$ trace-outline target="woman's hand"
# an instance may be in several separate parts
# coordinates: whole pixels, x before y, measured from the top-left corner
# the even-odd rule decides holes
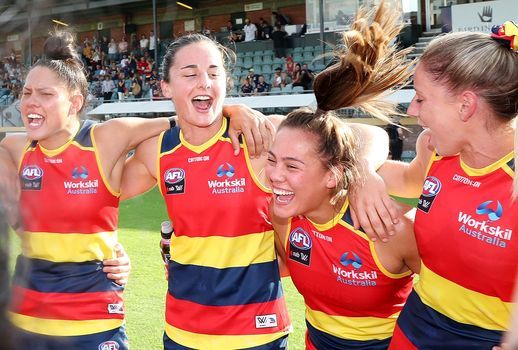
[[[264,152],[268,151],[273,139],[275,132],[275,128],[271,122],[261,113],[243,104],[234,104],[223,106],[223,112],[225,116],[230,118],[229,136],[232,142],[234,150],[234,154],[238,156],[240,149],[239,136],[243,135],[248,148],[249,154],[252,158],[258,157]]]
[[[116,254],[116,258],[112,259],[108,259],[103,261],[103,272],[107,273],[107,277],[111,279],[116,283],[122,286],[126,285],[128,281],[129,276],[131,269],[131,263],[129,257],[120,243],[118,243],[114,246],[114,250]]]
[[[389,196],[386,189],[385,183],[381,177],[374,171],[366,171],[361,179],[351,186],[349,193],[349,197],[352,219],[356,230],[362,228],[369,238],[374,241],[380,239],[385,242],[388,240],[389,236],[395,234],[395,229],[394,225],[398,223],[398,212],[396,207]]]

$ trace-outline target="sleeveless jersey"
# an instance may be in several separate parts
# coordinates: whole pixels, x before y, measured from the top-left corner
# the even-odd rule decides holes
[[[380,263],[373,244],[364,232],[354,229],[347,200],[341,211],[332,220],[325,224],[317,224],[302,216],[292,217],[286,241],[287,265],[294,284],[304,298],[306,306],[306,317],[308,328],[306,343],[307,349],[331,350],[336,349],[386,349],[393,332],[397,317],[412,287],[411,272],[396,274],[390,273]]]
[[[406,344],[412,343],[418,348],[457,349],[485,349],[498,344],[503,330],[507,329],[512,305],[512,293],[518,266],[518,240],[514,236],[518,231],[518,202],[512,202],[511,197],[512,180],[514,172],[513,152],[495,163],[482,169],[471,168],[462,162],[459,156],[441,157],[434,155],[432,159],[419,201],[415,222],[415,232],[422,263],[420,278],[398,321],[399,333]],[[409,348],[404,346],[398,346],[398,338],[394,337],[394,349]]]
[[[267,216],[270,192],[259,183],[252,170],[246,147],[235,157],[227,133],[227,120],[223,119],[221,130],[203,145],[193,146],[185,141],[178,127],[161,134],[157,177],[159,186],[175,229],[171,242],[171,259],[169,265],[169,285],[166,303],[166,335],[175,342],[187,347],[199,349],[240,349],[254,347],[271,342],[287,334],[291,327],[285,304],[274,246],[274,233]]]
[[[121,287],[109,280],[102,270],[102,259],[113,257],[113,247],[117,240],[117,231],[119,194],[112,191],[106,181],[101,169],[93,135],[94,124],[86,121],[75,137],[59,149],[51,151],[45,149],[35,141],[29,143],[23,154],[19,167],[21,186],[20,206],[24,232],[22,238],[22,255],[18,258],[13,286],[13,305],[11,316],[13,323],[21,329],[34,333],[53,336],[78,336],[102,332],[120,327],[123,323],[124,313]]]

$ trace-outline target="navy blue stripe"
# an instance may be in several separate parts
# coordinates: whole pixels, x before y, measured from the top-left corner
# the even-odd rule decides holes
[[[443,349],[454,350],[477,349],[490,349],[494,346],[499,344],[502,336],[502,332],[478,327],[457,322],[436,311],[423,303],[416,292],[412,291],[397,321],[400,328],[409,340],[419,349]]]
[[[318,350],[341,350],[345,349],[368,350],[387,350],[390,343],[391,338],[380,340],[370,340],[362,341],[342,339],[314,328],[306,319],[306,325],[308,329],[308,335],[312,342]]]
[[[86,147],[93,147],[93,145],[90,133],[91,128],[96,124],[95,122],[90,120],[86,120],[77,134],[74,138],[74,141],[80,144],[81,146]]]
[[[102,262],[96,261],[77,263],[57,263],[39,259],[32,259],[19,255],[17,261],[13,281],[16,285],[40,292],[49,293],[74,293],[93,292],[116,291],[123,291],[122,287],[108,279],[106,274],[102,270]]]
[[[32,350],[62,350],[66,349],[83,350],[105,349],[100,345],[104,343],[106,349],[129,350],[128,341],[124,325],[122,327],[103,332],[86,335],[76,336],[50,336],[27,332],[19,329],[15,329],[14,336],[15,349]],[[118,348],[112,343],[117,342]]]
[[[219,306],[242,305],[272,301],[280,298],[283,294],[277,261],[255,264],[245,267],[237,267],[221,269],[192,265],[184,265],[171,261],[169,265],[169,294],[178,299],[191,301],[203,305]]]
[[[507,163],[508,166],[514,171],[515,171],[515,162],[514,158],[512,159],[508,162]]]
[[[246,348],[246,350],[284,350],[288,349],[288,336],[286,335],[270,343],[250,348]],[[164,344],[164,350],[194,350],[194,349],[186,347],[175,342],[167,336],[168,335],[164,332],[163,340]],[[240,349],[243,350],[245,349]]]
[[[180,138],[180,128],[177,126],[164,132],[163,139],[162,137],[161,151],[159,152],[164,153],[170,151],[180,144],[181,143]]]

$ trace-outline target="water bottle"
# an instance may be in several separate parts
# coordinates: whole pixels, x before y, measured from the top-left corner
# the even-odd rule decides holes
[[[168,263],[170,259],[170,239],[173,233],[173,227],[171,221],[167,220],[161,223],[161,235],[160,246],[162,258],[165,264],[169,264]]]

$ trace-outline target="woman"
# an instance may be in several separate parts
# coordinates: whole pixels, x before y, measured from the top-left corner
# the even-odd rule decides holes
[[[303,86],[302,83],[301,71],[301,67],[300,63],[296,63],[292,74],[292,83],[294,87],[297,86]]]
[[[394,57],[389,43],[399,32],[399,11],[389,10],[383,2],[375,13],[368,15],[360,10],[351,29],[343,34],[345,45],[339,55],[340,61],[317,75],[314,87],[318,108],[316,112],[305,109],[294,111],[281,123],[270,151],[266,171],[273,192],[272,219],[275,230],[286,250],[286,263],[293,282],[304,298],[306,306],[306,349],[332,350],[345,349],[388,349],[398,315],[412,287],[412,272],[419,272],[420,263],[410,221],[404,218],[396,226],[396,234],[387,242],[372,242],[363,231],[354,228],[347,196],[351,184],[357,181],[358,144],[350,129],[337,116],[325,111],[352,106],[376,106],[370,111],[380,115],[393,112],[376,104],[386,90],[403,82],[409,75],[408,65],[401,54]],[[347,86],[347,92],[327,89],[340,84]]]
[[[511,235],[518,230],[518,202],[513,200],[518,192],[515,171],[515,123],[518,110],[518,55],[513,48],[512,24],[507,21],[504,34],[496,34],[494,38],[482,33],[451,33],[433,40],[427,47],[416,68],[414,79],[416,94],[408,110],[429,133],[429,138],[423,138],[434,150],[431,156],[418,157],[406,168],[389,163],[381,169],[391,192],[405,196],[421,192],[415,223],[415,234],[422,261],[421,276],[399,317],[391,349],[489,349],[500,342],[502,331],[508,328],[512,303],[512,292],[518,265],[518,243]]]
[[[271,225],[266,216],[270,192],[265,186],[264,169],[266,157],[250,158],[247,146],[237,158],[233,157],[227,135],[227,119],[223,117],[221,108],[225,93],[226,75],[223,48],[203,35],[195,34],[177,39],[169,48],[164,59],[162,69],[164,76],[161,84],[164,95],[172,99],[176,107],[180,127],[148,140],[140,145],[125,167],[123,183],[123,195],[130,197],[140,194],[158,184],[167,206],[169,215],[175,227],[175,235],[171,240],[171,261],[169,265],[169,287],[166,305],[166,327],[164,337],[164,349],[286,349],[290,324],[285,305],[274,247],[274,237]]]
[[[75,51],[71,34],[63,32],[49,38],[44,45],[45,57],[36,63],[27,76],[20,105],[23,121],[28,134],[8,136],[0,143],[0,196],[13,202],[17,199],[15,174],[19,173],[21,184],[20,200],[23,254],[18,258],[15,275],[13,299],[12,321],[18,329],[17,344],[22,349],[57,349],[70,348],[85,349],[110,348],[127,349],[127,341],[123,324],[124,312],[121,286],[111,282],[107,277],[117,280],[126,277],[118,275],[118,268],[111,269],[115,276],[107,276],[102,261],[108,259],[104,264],[114,264],[111,260],[117,256],[117,221],[122,172],[127,153],[142,141],[171,127],[170,121],[165,118],[153,119],[129,118],[113,119],[105,123],[80,122],[79,115],[83,109],[88,86],[81,62]],[[14,223],[17,216],[10,204],[9,217]]]

